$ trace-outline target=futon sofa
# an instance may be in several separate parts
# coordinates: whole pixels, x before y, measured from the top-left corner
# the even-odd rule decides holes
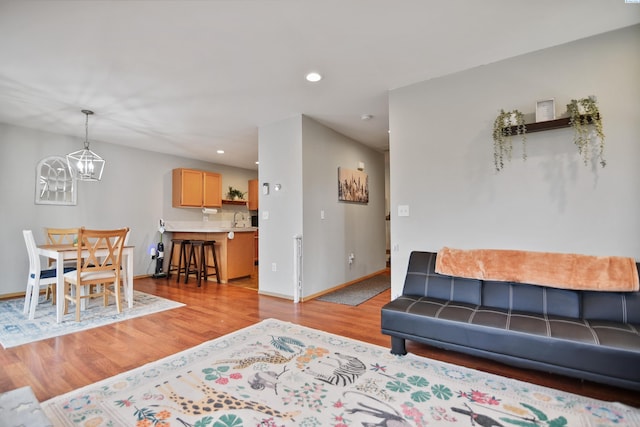
[[[618,292],[562,289],[525,283],[465,278],[436,273],[435,269],[437,254],[433,252],[411,252],[402,295],[383,306],[381,314],[381,332],[391,336],[391,353],[401,355],[406,354],[405,339],[494,360],[515,366],[560,374],[634,390],[640,390],[640,291]],[[638,263],[631,259],[631,268],[640,271]]]

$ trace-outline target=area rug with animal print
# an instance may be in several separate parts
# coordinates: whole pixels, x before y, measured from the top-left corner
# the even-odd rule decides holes
[[[369,426],[392,427],[435,425],[462,426],[572,426],[640,425],[640,410],[619,404],[596,400],[505,378],[409,354],[403,357],[391,355],[389,349],[285,322],[270,319],[161,360],[43,402],[43,410],[55,426],[156,426],[160,427],[321,426]]]

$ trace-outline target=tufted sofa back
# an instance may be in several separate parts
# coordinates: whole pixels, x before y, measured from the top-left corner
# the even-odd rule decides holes
[[[545,315],[594,320],[601,320],[625,323],[640,324],[640,292],[607,292],[567,290],[528,284],[508,282],[486,281],[442,275],[435,272],[436,253],[415,251],[411,253],[403,290],[404,295],[421,296],[443,300],[448,300],[511,311],[536,313]]]

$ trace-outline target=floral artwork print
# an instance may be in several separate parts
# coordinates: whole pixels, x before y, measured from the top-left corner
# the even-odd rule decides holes
[[[311,427],[388,426],[537,426],[560,427],[576,425],[608,426],[619,425],[639,425],[640,419],[638,410],[565,393],[411,355],[394,357],[387,349],[288,323],[271,319],[162,360],[43,403],[43,408],[55,425],[161,427],[272,427],[295,426]]]

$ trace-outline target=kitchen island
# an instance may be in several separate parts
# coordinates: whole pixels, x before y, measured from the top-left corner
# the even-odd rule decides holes
[[[214,240],[219,269],[221,283],[226,283],[232,279],[249,276],[254,273],[255,245],[255,235],[256,227],[227,227],[205,222],[177,222],[173,223],[167,222],[166,231],[172,233],[172,238],[194,240]],[[174,251],[172,264],[177,265],[178,256],[177,251]],[[213,265],[213,259],[207,259],[207,265]],[[208,278],[215,281],[215,275]],[[206,257],[211,258],[209,252]],[[170,246],[166,249],[170,251]]]

